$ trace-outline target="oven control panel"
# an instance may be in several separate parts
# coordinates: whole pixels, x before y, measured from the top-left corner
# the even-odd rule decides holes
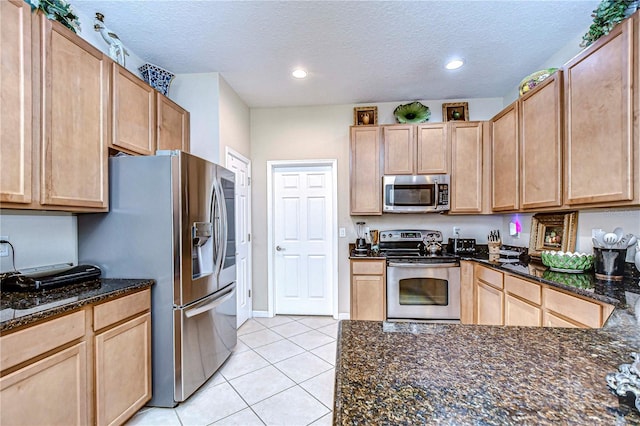
[[[441,231],[431,230],[389,230],[387,231],[381,231],[380,236],[380,242],[421,242],[425,241],[432,242],[443,242],[443,237]]]

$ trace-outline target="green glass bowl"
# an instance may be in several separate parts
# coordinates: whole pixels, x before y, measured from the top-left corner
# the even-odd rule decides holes
[[[555,251],[543,251],[541,254],[542,263],[553,271],[577,273],[589,270],[593,267],[594,261],[594,257],[592,254]]]

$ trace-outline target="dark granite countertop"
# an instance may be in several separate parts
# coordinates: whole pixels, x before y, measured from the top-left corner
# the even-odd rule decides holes
[[[142,289],[150,287],[155,281],[148,279],[101,279],[71,285],[54,289],[29,292],[19,292],[3,291],[0,295],[0,332],[5,332],[55,315],[73,310],[89,304],[93,304],[121,296]]]
[[[619,364],[632,362],[631,352],[640,351],[640,326],[629,310],[617,309],[604,329],[579,329],[410,323],[396,323],[360,321],[341,321],[338,341],[335,390],[334,425],[381,424],[461,424],[484,425],[529,424],[543,425],[568,424],[582,425],[591,424],[640,424],[640,413],[608,391],[605,374],[617,371]]]

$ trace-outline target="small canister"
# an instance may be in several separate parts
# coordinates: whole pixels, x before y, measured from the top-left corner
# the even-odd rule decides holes
[[[594,253],[595,257],[594,262],[595,275],[597,279],[613,281],[622,281],[624,273],[626,253],[627,249],[617,249],[595,248],[594,246]]]

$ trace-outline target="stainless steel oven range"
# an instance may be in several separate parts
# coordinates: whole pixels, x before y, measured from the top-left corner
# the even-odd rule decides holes
[[[391,320],[397,319],[430,320],[460,320],[460,257],[442,252],[442,232],[433,230],[393,230],[380,232],[380,250],[387,256],[387,318]]]

